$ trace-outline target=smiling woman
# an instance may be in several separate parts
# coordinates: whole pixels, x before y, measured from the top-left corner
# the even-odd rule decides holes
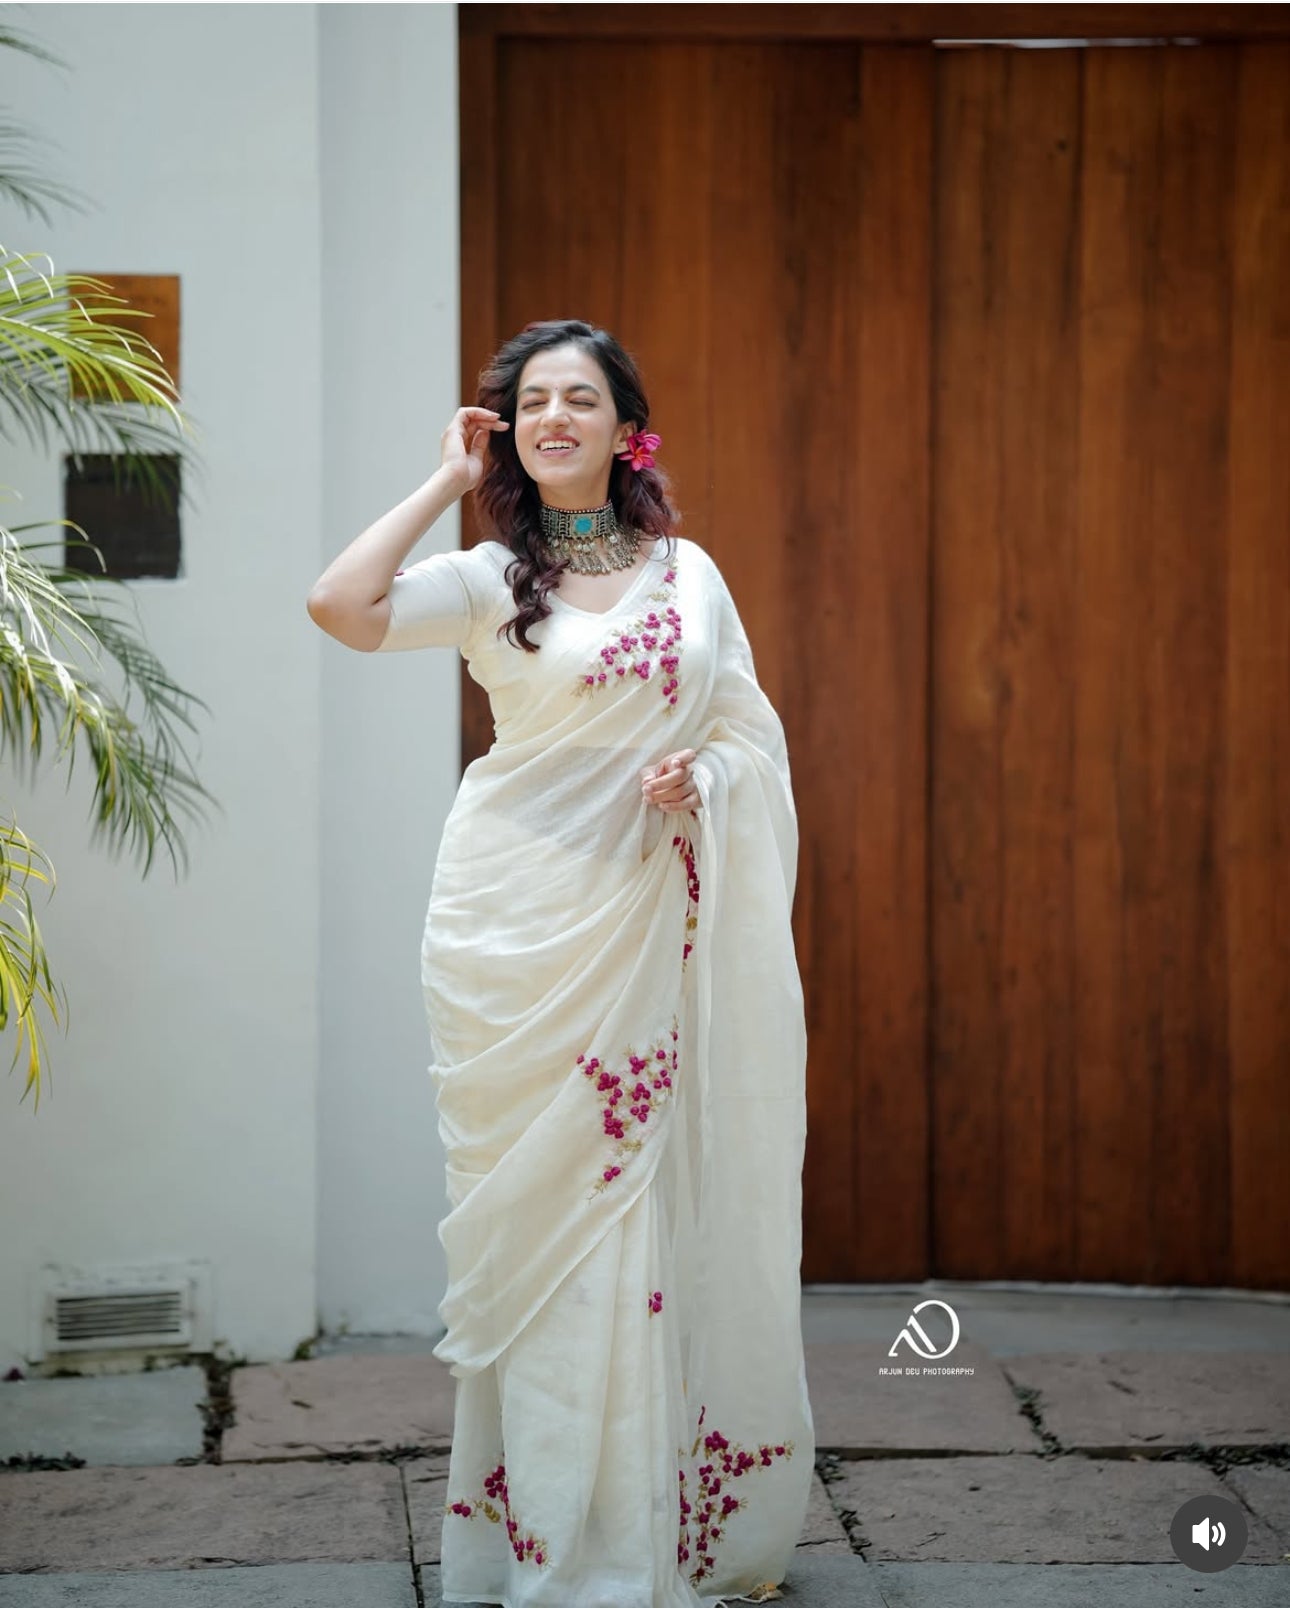
[[[481,381],[480,404],[445,435],[445,459],[465,460],[499,539],[432,556],[392,576],[382,651],[454,644],[490,698],[496,740],[465,772],[442,834],[422,940],[421,969],[449,1209],[437,1228],[449,1268],[437,1355],[458,1380],[441,1546],[442,1600],[540,1608],[710,1608],[733,1600],[761,1601],[783,1578],[802,1526],[813,1469],[814,1435],[800,1332],[801,1174],[805,1140],[805,1020],[791,927],[798,832],[784,731],[757,679],[748,640],[719,568],[701,546],[677,534],[635,365],[606,332],[564,323],[532,327],[504,347]]]
[[[513,443],[521,462],[533,479],[546,507],[570,509],[603,502],[611,453],[623,451],[632,432],[631,424],[620,424],[591,375],[599,370],[594,358],[574,343],[563,346],[538,350],[526,363],[517,401],[518,413]],[[569,460],[559,480],[546,481],[535,457]]]
[[[642,568],[659,537],[671,537],[678,519],[669,501],[669,483],[648,449],[660,439],[648,431],[649,407],[636,365],[611,334],[577,320],[532,324],[499,351],[480,377],[479,402],[510,427],[491,437],[489,457],[475,501],[482,515],[516,557],[511,576],[516,611],[508,626],[520,648],[537,651],[530,629],[550,614],[553,593],[590,612],[601,612],[621,598],[628,583],[615,572]]]

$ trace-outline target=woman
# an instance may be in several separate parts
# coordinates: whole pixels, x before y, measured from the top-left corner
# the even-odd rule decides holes
[[[461,408],[443,434],[443,465],[423,487],[364,532],[316,583],[309,610],[322,629],[364,652],[454,645],[490,698],[496,740],[466,769],[444,829],[430,896],[421,960],[450,1210],[438,1228],[449,1266],[438,1355],[458,1380],[441,1556],[442,1599],[530,1608],[683,1608],[776,1597],[804,1519],[815,1451],[800,1332],[801,1174],[805,1133],[805,1025],[790,927],[798,835],[783,728],[756,679],[748,641],[724,578],[703,548],[677,535],[636,366],[609,333],[577,320],[529,324],[482,372],[477,406]],[[443,509],[468,490],[500,539],[396,567]]]

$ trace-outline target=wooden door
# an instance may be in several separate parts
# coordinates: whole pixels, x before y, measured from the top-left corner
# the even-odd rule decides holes
[[[1180,44],[1033,50],[919,40],[908,14],[938,7],[647,7],[588,6],[461,7],[463,374],[471,379],[500,341],[534,317],[579,316],[609,327],[640,359],[688,535],[712,552],[735,593],[765,686],[787,729],[802,840],[794,924],[807,1001],[810,1046],[803,1277],[808,1283],[946,1277],[1285,1286],[1290,1267],[1290,889],[1290,54],[1282,6],[1255,37]],[[492,740],[486,700],[464,676],[464,763]],[[1194,32],[1235,35],[1230,8],[1186,7]],[[985,31],[991,8],[962,7],[960,32]],[[1037,7],[1037,32],[1066,32]],[[1158,37],[1172,8],[1148,7]]]

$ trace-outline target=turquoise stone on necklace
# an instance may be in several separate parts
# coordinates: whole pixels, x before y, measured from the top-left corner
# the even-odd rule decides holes
[[[570,570],[579,573],[607,573],[632,566],[637,556],[636,532],[620,527],[611,499],[597,507],[574,510],[555,508],[540,501],[540,515],[544,539],[555,558],[566,561]],[[604,552],[599,550],[597,542],[604,543]]]

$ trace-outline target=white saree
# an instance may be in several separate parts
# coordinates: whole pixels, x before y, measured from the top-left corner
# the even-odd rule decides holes
[[[523,1608],[689,1608],[765,1598],[783,1580],[804,1520],[815,1450],[800,1327],[801,1179],[805,1137],[805,1019],[790,922],[799,840],[783,726],[757,681],[747,636],[717,565],[695,542],[659,540],[619,604],[599,614],[552,596],[552,615],[531,629],[536,655],[495,633],[515,612],[501,543],[434,555],[395,576],[384,650],[456,645],[491,701],[496,741],[466,771],[442,833],[420,958],[450,1209],[438,1227],[449,1271],[436,1354],[458,1380],[441,1553],[443,1601]],[[697,750],[698,812],[666,813],[642,798],[640,770],[685,747]]]

